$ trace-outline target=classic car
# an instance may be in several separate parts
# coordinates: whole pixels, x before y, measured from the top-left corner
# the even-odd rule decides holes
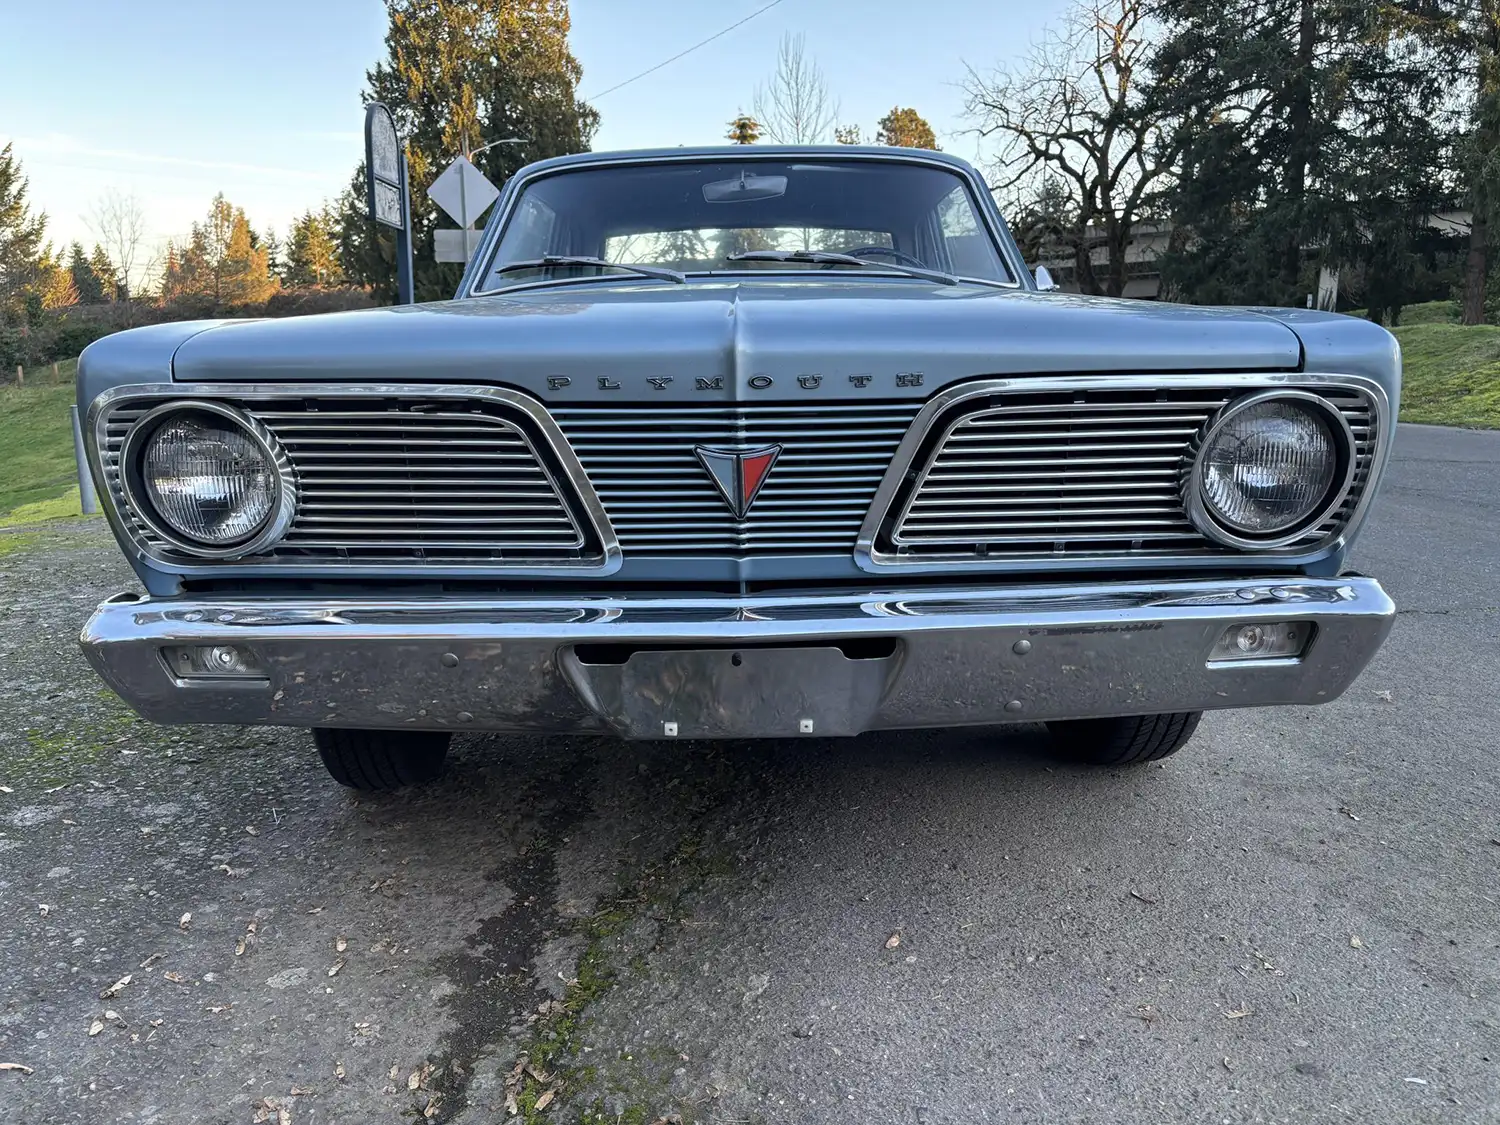
[[[145,589],[107,599],[83,629],[82,650],[109,685],[145,718],[162,723],[278,724],[309,729],[331,775],[346,786],[381,790],[438,776],[454,731],[591,732],[641,739],[824,738],[884,729],[1045,723],[1061,752],[1110,767],[1161,759],[1186,743],[1205,709],[1324,703],[1344,693],[1386,637],[1395,609],[1377,581],[1346,571],[1349,547],[1369,510],[1394,433],[1401,360],[1392,336],[1369,322],[1306,309],[1190,307],[1069,295],[1036,282],[977,171],[949,154],[888,148],[755,146],[573,155],[532,164],[509,181],[452,301],[287,319],[179,323],[126,331],[91,345],[81,358],[78,388],[92,470],[116,537]]]

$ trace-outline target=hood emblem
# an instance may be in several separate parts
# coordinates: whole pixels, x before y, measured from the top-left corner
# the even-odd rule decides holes
[[[737,519],[743,519],[757,498],[782,450],[780,444],[756,447],[719,447],[695,446],[694,451],[726,503]]]

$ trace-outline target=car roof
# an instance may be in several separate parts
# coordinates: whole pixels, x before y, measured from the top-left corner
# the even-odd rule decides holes
[[[517,174],[523,176],[580,165],[625,162],[644,162],[701,158],[714,160],[783,159],[802,157],[835,158],[883,158],[902,162],[916,161],[945,164],[983,183],[982,178],[969,162],[959,157],[936,150],[888,146],[827,144],[821,145],[725,145],[596,151],[572,154],[544,159],[525,166]]]

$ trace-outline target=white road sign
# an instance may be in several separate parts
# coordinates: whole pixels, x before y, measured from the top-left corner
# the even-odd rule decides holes
[[[433,231],[435,260],[439,262],[467,262],[477,248],[482,237],[482,232],[469,228],[462,229],[438,229]]]
[[[498,197],[500,192],[466,157],[460,156],[441,173],[429,188],[427,194],[445,212],[462,227],[470,227]]]

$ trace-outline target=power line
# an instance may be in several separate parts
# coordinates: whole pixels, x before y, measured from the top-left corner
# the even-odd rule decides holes
[[[771,2],[733,24],[656,65],[622,82],[584,100],[592,103],[609,94],[655,72],[729,33],[740,26],[781,3],[783,0],[771,0]]]

